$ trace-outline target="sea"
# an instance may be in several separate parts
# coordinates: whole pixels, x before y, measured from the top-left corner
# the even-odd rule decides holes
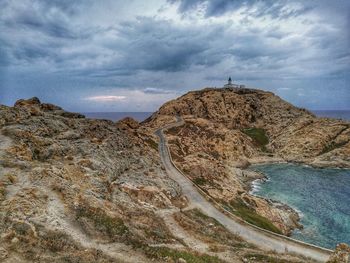
[[[252,194],[272,199],[286,204],[295,209],[301,217],[301,223],[305,228],[293,232],[291,237],[306,242],[316,245],[332,249],[339,243],[345,243],[350,244],[350,169],[331,169],[325,168],[321,169],[313,168],[308,166],[293,164],[268,164],[264,165],[254,165],[250,169],[262,172],[269,178],[266,181],[258,180],[253,183],[253,187]]]
[[[312,110],[312,111],[316,116],[321,117],[326,117],[338,119],[346,120],[350,121],[350,110]]]
[[[140,122],[143,121],[149,117],[154,113],[152,112],[83,112],[81,113],[87,117],[87,118],[98,119],[105,119],[113,121],[118,121],[125,118],[126,117],[131,117],[136,120]]]
[[[151,116],[153,112],[81,112],[88,118],[101,119],[105,119],[109,120],[116,121],[120,120],[126,117],[131,117],[140,122],[146,119],[150,116]],[[346,120],[350,121],[350,110],[314,110],[312,111],[316,116],[323,117],[327,117]]]

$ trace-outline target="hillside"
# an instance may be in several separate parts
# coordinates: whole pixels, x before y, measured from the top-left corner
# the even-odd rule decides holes
[[[227,88],[219,89],[208,88],[198,91],[192,91],[175,100],[166,103],[145,122],[156,127],[158,121],[168,116],[180,115],[189,122],[201,122],[204,130],[210,130],[215,134],[223,133],[224,129],[236,132],[236,136],[240,137],[236,142],[243,140],[249,140],[250,144],[245,142],[241,145],[249,145],[246,150],[238,149],[234,151],[245,159],[250,159],[257,156],[272,155],[276,158],[293,161],[308,163],[314,166],[321,166],[350,167],[350,123],[340,120],[325,118],[318,118],[306,110],[295,107],[272,93],[260,90],[248,89],[233,89]],[[215,126],[211,129],[210,124]]]
[[[142,125],[129,118],[116,123],[110,121],[86,119],[80,114],[67,112],[55,105],[40,102],[38,98],[16,101],[14,107],[0,106],[0,262],[243,262],[261,262],[281,260],[285,262],[311,262],[306,259],[293,255],[284,255],[263,251],[249,244],[233,233],[229,232],[220,224],[200,211],[190,207],[178,184],[168,177],[159,158],[157,142],[152,130],[146,125]],[[232,129],[225,128],[245,141],[247,154],[258,155],[258,150],[249,138]],[[230,185],[231,180],[240,180],[234,173],[227,178],[227,190],[219,188],[212,191],[230,193],[234,191],[243,194],[243,187],[236,188],[236,184]],[[203,162],[203,169],[210,164],[205,158],[213,158],[210,152],[203,148],[203,156],[196,160]],[[280,211],[279,205],[268,205],[267,201],[257,199],[272,213]],[[194,118],[192,122],[188,119],[188,125],[197,127],[197,123],[202,121],[211,125],[217,125],[208,119],[200,119]],[[184,130],[172,131],[177,134],[184,131],[183,142],[195,137],[195,133],[187,133],[187,125]],[[188,149],[188,154],[177,154],[188,162],[197,144]],[[159,115],[151,121],[170,119],[173,117]],[[221,146],[230,145],[233,141],[228,140]],[[194,163],[197,167],[197,172],[201,169],[198,163]],[[174,153],[180,150],[173,145]],[[229,153],[227,158],[235,159]],[[218,135],[214,133],[212,139]]]
[[[295,107],[272,93],[259,90],[222,88],[222,89],[207,88],[199,91],[192,91],[175,100],[165,103],[160,109],[144,122],[144,126],[156,128],[175,120],[174,116],[181,116],[185,124],[168,130],[167,135],[172,157],[177,166],[190,177],[193,182],[234,213],[252,223],[276,232],[280,231],[288,236],[294,228],[301,227],[298,223],[298,215],[290,208],[281,204],[253,196],[249,194],[250,184],[254,179],[263,177],[261,175],[244,169],[251,163],[288,161],[301,162],[315,166],[344,167],[350,167],[350,123],[339,120],[323,118],[318,118],[306,110]]]

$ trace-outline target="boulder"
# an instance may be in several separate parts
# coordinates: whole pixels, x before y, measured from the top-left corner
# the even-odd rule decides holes
[[[327,262],[328,263],[349,263],[350,261],[350,246],[344,243],[341,243],[337,245],[335,250]]]

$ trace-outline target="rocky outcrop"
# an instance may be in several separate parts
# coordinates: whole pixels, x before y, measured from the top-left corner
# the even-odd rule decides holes
[[[181,198],[181,190],[164,172],[160,163],[157,150],[149,145],[147,136],[143,133],[125,131],[112,121],[87,119],[79,114],[66,112],[58,106],[42,103],[36,97],[28,100],[17,101],[14,107],[0,106],[0,115],[0,240],[1,262],[11,262],[15,260],[23,262],[60,262],[64,261],[85,262],[118,262],[126,258],[135,257],[131,262],[146,262],[151,260],[141,251],[137,253],[132,244],[146,247],[152,244],[179,244],[161,219],[155,212],[159,208],[176,209],[177,200]],[[136,185],[136,191],[127,186]]]
[[[300,226],[298,222],[298,214],[286,206],[269,201],[249,194],[250,183],[261,175],[244,170],[250,163],[267,162],[282,162],[287,161],[302,162],[315,166],[350,167],[350,123],[345,121],[316,117],[309,111],[295,107],[272,93],[260,90],[225,88],[219,89],[208,88],[198,91],[192,91],[172,101],[166,103],[142,125],[153,128],[160,127],[172,120],[178,115],[184,119],[185,124],[168,130],[167,135],[172,157],[177,166],[184,172],[199,186],[214,198],[220,201],[229,209],[248,220],[252,218],[251,212],[255,213],[260,216],[254,223],[264,225],[264,219],[270,222],[284,234],[290,234],[293,229]],[[277,231],[272,227],[267,226],[270,230]]]
[[[327,262],[328,263],[349,263],[350,261],[350,248],[347,244],[341,243],[342,244],[338,244],[334,252],[330,258]]]
[[[197,213],[192,212],[179,186],[167,176],[159,158],[158,145],[152,129],[129,118],[116,123],[105,120],[88,119],[77,113],[70,113],[55,105],[40,102],[38,98],[19,100],[14,107],[0,106],[0,262],[176,262],[183,258],[195,259],[199,262],[240,262],[239,258],[255,253],[277,259],[293,258],[299,262],[307,261],[294,255],[279,255],[262,251],[249,245],[220,226],[220,239],[212,235],[214,229],[203,234],[202,227],[211,224],[213,220]],[[185,229],[173,219],[174,214],[185,216],[187,221],[199,224],[191,229]],[[247,143],[246,154],[257,154],[252,143],[240,133],[233,132],[231,136],[237,136]],[[228,191],[236,191],[235,184],[239,186],[239,180],[233,177],[227,179]],[[231,143],[222,141],[219,145],[222,149],[233,149]],[[236,157],[240,150],[235,153],[227,156],[228,160]],[[162,121],[173,120],[172,116],[158,119]],[[199,248],[191,245],[194,243],[204,244]],[[212,249],[213,244],[221,250]],[[187,215],[183,214],[182,209],[186,210]],[[212,187],[213,195],[217,191]],[[242,185],[240,191],[244,190]]]
[[[122,129],[136,129],[140,127],[140,126],[139,122],[138,122],[132,118],[131,117],[127,117],[117,122],[117,125]]]
[[[288,161],[306,162],[316,166],[320,165],[325,166],[350,167],[350,122],[326,118],[317,118],[311,113],[304,109],[297,108],[270,92],[266,92],[261,90],[225,88],[221,89],[207,88],[199,91],[192,91],[175,100],[166,103],[147,120],[147,126],[157,124],[168,116],[182,115],[185,120],[202,119],[217,125],[218,134],[223,132],[223,127],[229,130],[243,133],[243,137],[255,143],[256,150],[260,150],[259,155],[269,153]],[[267,141],[265,145],[261,145],[258,134],[254,138],[254,132],[266,133]],[[248,159],[252,157],[241,150],[242,157]],[[252,129],[253,136],[249,136],[249,129]]]

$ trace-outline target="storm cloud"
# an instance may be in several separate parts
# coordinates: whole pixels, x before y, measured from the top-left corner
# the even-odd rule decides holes
[[[212,86],[221,87],[229,75],[239,83],[272,91],[295,104],[312,109],[350,108],[350,38],[349,34],[350,4],[346,0],[326,1],[271,1],[245,0],[225,1],[175,0],[133,1],[129,3],[109,0],[96,1],[2,0],[0,6],[0,103],[11,104],[21,97],[38,96],[43,100],[59,104],[69,110],[82,111],[153,111],[163,103],[189,90]]]

